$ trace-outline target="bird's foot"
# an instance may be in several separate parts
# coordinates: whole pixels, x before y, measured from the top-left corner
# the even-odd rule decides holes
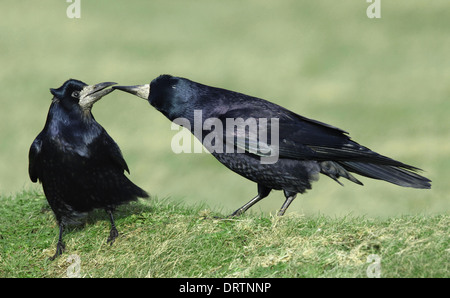
[[[65,244],[60,241],[58,241],[55,255],[54,255],[48,259],[51,261],[53,261],[54,260],[64,252],[65,248]]]
[[[115,240],[119,235],[119,234],[116,228],[114,226],[112,229],[111,227],[109,238],[108,236],[107,243],[110,243],[111,246],[115,241]]]
[[[232,218],[237,217],[241,215],[246,211],[244,210],[243,210],[240,208],[238,209],[228,216],[227,218]]]

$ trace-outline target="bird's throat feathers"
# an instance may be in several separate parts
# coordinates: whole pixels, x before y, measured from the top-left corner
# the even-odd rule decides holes
[[[76,147],[76,145],[88,145],[101,133],[103,129],[100,124],[97,123],[92,114],[90,109],[74,109],[68,110],[64,108],[59,104],[58,100],[54,100],[50,108],[46,124],[51,137],[58,144],[63,147]],[[85,155],[84,151],[81,155]]]

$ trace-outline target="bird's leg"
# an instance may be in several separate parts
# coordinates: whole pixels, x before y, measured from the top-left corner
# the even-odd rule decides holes
[[[256,196],[247,203],[232,213],[229,217],[239,216],[240,215],[247,211],[248,209],[261,200],[266,197],[267,197],[271,190],[270,188],[267,188],[258,184],[258,195]]]
[[[62,223],[59,223],[59,237],[56,249],[56,254],[48,259],[52,261],[55,259],[64,252],[65,248],[65,244],[62,241],[62,236],[64,228]]]
[[[283,216],[285,212],[288,208],[289,206],[296,197],[296,194],[294,194],[288,195],[285,191],[286,198],[285,202],[283,204],[277,215],[279,216]]]
[[[107,240],[107,243],[111,243],[109,244],[112,245],[119,234],[117,229],[116,228],[113,216],[112,210],[108,209],[106,211],[108,214],[110,218],[111,227],[110,232],[110,234]]]
[[[252,206],[262,199],[262,198],[259,194],[257,195],[247,203],[235,211],[230,215],[228,216],[231,217],[238,216],[242,214]]]

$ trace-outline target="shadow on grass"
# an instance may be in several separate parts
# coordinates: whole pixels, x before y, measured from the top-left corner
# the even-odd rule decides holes
[[[132,202],[118,206],[113,213],[114,220],[116,223],[121,221],[133,215],[138,215],[144,213],[152,213],[155,211],[155,207],[149,204],[148,200],[140,200]],[[73,233],[77,233],[84,230],[88,226],[97,224],[97,222],[102,221],[110,223],[109,215],[107,213],[104,209],[95,209],[92,211],[88,212],[86,216],[80,219],[80,224],[73,224],[65,226],[64,231],[65,235]],[[47,202],[42,207],[40,213],[49,213],[54,214]],[[53,215],[54,220],[56,226],[56,220]],[[57,233],[55,230],[55,236]]]

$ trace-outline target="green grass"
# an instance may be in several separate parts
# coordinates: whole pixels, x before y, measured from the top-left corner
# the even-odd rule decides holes
[[[367,277],[368,256],[374,254],[380,257],[381,277],[449,277],[450,251],[450,217],[446,215],[426,216],[404,216],[387,219],[380,219],[349,215],[339,218],[322,215],[310,216],[300,216],[292,213],[282,218],[255,213],[251,213],[236,219],[222,219],[224,214],[211,210],[205,205],[189,206],[155,198],[120,207],[116,214],[116,223],[121,235],[111,247],[106,241],[109,231],[109,222],[103,211],[95,211],[89,215],[84,226],[69,228],[65,234],[66,252],[52,263],[48,259],[54,252],[57,239],[57,228],[53,215],[41,193],[32,191],[25,191],[14,196],[0,197],[0,277],[67,277],[67,271],[74,263],[67,258],[71,255],[80,256],[80,277]]]

